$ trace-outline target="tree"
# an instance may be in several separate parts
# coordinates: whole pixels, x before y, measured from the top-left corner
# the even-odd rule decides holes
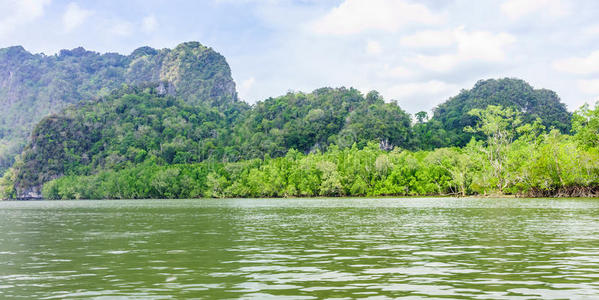
[[[474,126],[477,119],[467,113],[473,109],[484,109],[490,105],[501,106],[505,108],[511,108],[521,114],[522,123],[533,123],[537,118],[541,118],[546,131],[556,128],[562,133],[568,133],[571,126],[571,115],[555,92],[544,89],[535,89],[523,80],[512,78],[479,80],[472,89],[459,91],[460,93],[437,106],[430,121],[429,131],[442,131],[439,135],[435,133],[431,136],[442,136],[442,138],[427,139],[423,142],[433,143],[436,147],[457,146],[462,147],[466,145],[472,137],[480,138],[481,136],[462,130],[468,126]]]
[[[599,146],[599,102],[597,102],[594,109],[591,109],[588,104],[585,104],[574,113],[572,120],[572,130],[574,133],[574,139],[582,146],[587,148]]]
[[[419,111],[421,112],[417,112],[415,115],[417,119],[418,123],[423,123],[427,121],[428,121],[428,113],[424,111]]]
[[[493,175],[497,180],[497,187],[500,192],[507,186],[505,165],[508,148],[511,144],[516,134],[516,129],[522,121],[518,113],[511,108],[504,108],[500,106],[489,105],[486,109],[474,109],[469,112],[469,115],[476,117],[478,121],[475,127],[466,126],[465,131],[473,133],[483,133],[487,138],[487,146],[485,150],[489,162],[493,170]]]
[[[15,176],[13,170],[9,168],[0,179],[0,200],[5,199],[13,199],[17,196],[16,195],[14,187]]]

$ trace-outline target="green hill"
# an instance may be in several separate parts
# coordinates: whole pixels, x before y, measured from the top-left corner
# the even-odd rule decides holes
[[[108,95],[111,91],[124,85],[137,85],[145,83],[160,83],[159,92],[175,96],[190,104],[207,104],[213,106],[220,106],[237,101],[235,85],[228,65],[224,57],[213,50],[196,42],[186,42],[172,49],[157,50],[149,47],[142,47],[127,55],[112,53],[101,54],[80,48],[69,50],[61,50],[57,55],[31,54],[20,46],[0,49],[0,128],[0,174],[13,163],[14,156],[21,151],[35,124],[45,116],[61,111],[67,105]]]
[[[556,93],[550,90],[542,89],[535,89],[523,80],[511,78],[479,80],[471,90],[463,90],[457,95],[449,99],[435,108],[431,120],[414,131],[420,134],[417,138],[419,147],[429,149],[450,146],[465,146],[474,135],[463,130],[468,126],[474,126],[476,121],[475,117],[468,114],[471,109],[483,109],[490,105],[500,105],[504,107],[511,107],[523,115],[523,123],[532,123],[538,118],[542,119],[542,124],[549,130],[553,128],[557,129],[564,133],[568,133],[570,129],[571,115]]]
[[[229,67],[223,56],[196,42],[182,43],[172,50],[143,47],[126,56],[112,53],[100,54],[80,48],[62,51],[57,55],[30,54],[21,47],[0,49],[0,105],[4,109],[0,117],[0,170],[13,166],[1,184],[13,190],[12,195],[23,198],[39,196],[44,183],[65,175],[84,176],[151,165],[158,166],[181,165],[203,162],[227,163],[266,157],[284,157],[291,148],[303,154],[325,152],[334,144],[340,149],[352,147],[362,149],[374,141],[383,151],[395,148],[416,150],[465,145],[474,134],[463,129],[476,124],[477,118],[467,113],[473,109],[496,105],[515,108],[526,124],[540,118],[547,129],[555,128],[563,132],[569,132],[571,115],[554,92],[547,90],[536,90],[520,79],[481,80],[470,90],[464,90],[436,108],[430,121],[421,113],[417,114],[417,122],[412,124],[411,117],[394,102],[386,103],[377,91],[364,95],[354,88],[321,88],[309,93],[295,92],[258,102],[252,106],[238,100]],[[22,151],[19,159],[13,164],[15,154]]]
[[[246,158],[262,158],[266,153],[272,157],[283,156],[291,148],[305,153],[317,150],[323,151],[332,143],[346,148],[356,142],[361,148],[369,141],[376,141],[388,146],[409,147],[411,117],[394,102],[387,104],[375,90],[364,96],[357,90],[352,88],[320,88],[308,94],[302,93],[293,93],[259,102],[247,113],[241,123],[235,127],[236,143]]]
[[[407,147],[410,136],[410,116],[393,103],[385,103],[378,93],[372,92],[365,97],[356,89],[336,88],[323,88],[310,93],[293,93],[259,102],[250,110],[240,102],[224,107],[214,107],[208,104],[190,104],[176,97],[162,94],[160,85],[143,87],[132,87],[115,91],[109,96],[71,106],[59,113],[44,118],[33,130],[32,139],[25,148],[19,162],[14,167],[16,192],[19,197],[38,197],[43,183],[64,175],[84,175],[93,174],[101,170],[118,170],[149,161],[162,165],[191,163],[205,161],[235,161],[268,156],[277,157],[285,155],[290,148],[306,153],[313,151],[325,151],[332,143],[344,147],[354,145],[365,146],[367,142],[373,140],[390,149],[395,146]]]

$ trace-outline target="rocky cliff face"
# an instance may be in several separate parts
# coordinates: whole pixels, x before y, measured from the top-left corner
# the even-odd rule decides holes
[[[237,101],[237,95],[230,69],[224,57],[210,48],[204,46],[197,42],[185,42],[172,49],[155,49],[148,47],[138,48],[129,55],[122,55],[115,53],[100,54],[80,47],[70,50],[61,50],[57,55],[31,54],[20,46],[0,49],[0,175],[13,163],[15,155],[20,152],[34,125],[45,116],[59,111],[69,104],[100,97],[123,85],[135,85],[149,83],[162,83],[169,94],[177,96],[190,104],[208,104],[212,106],[220,106]]]

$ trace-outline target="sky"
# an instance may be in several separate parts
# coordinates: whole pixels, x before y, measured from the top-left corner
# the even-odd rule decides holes
[[[52,0],[0,0],[0,47],[23,45],[29,52],[51,55],[61,50],[82,46],[88,50],[128,54],[138,47],[171,48],[184,41],[198,41],[224,55],[229,63],[241,99],[250,103],[285,94],[289,91],[309,92],[320,87],[355,87],[364,93],[377,89],[386,100],[397,100],[400,106],[408,112],[429,111],[463,89],[470,89],[480,79],[512,77],[524,79],[534,87],[555,90],[571,112],[583,104],[599,102],[599,1],[553,0],[330,0],[205,0],[191,1],[169,0],[68,1]]]

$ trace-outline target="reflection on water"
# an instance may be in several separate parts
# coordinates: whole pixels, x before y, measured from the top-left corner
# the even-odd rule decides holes
[[[513,298],[599,298],[599,200],[582,199],[232,199],[228,200],[169,200],[26,202],[0,202],[0,298],[16,297],[44,299],[122,297],[149,298],[281,298],[297,299],[373,297],[379,299],[403,297],[421,298],[436,297],[492,299]]]

